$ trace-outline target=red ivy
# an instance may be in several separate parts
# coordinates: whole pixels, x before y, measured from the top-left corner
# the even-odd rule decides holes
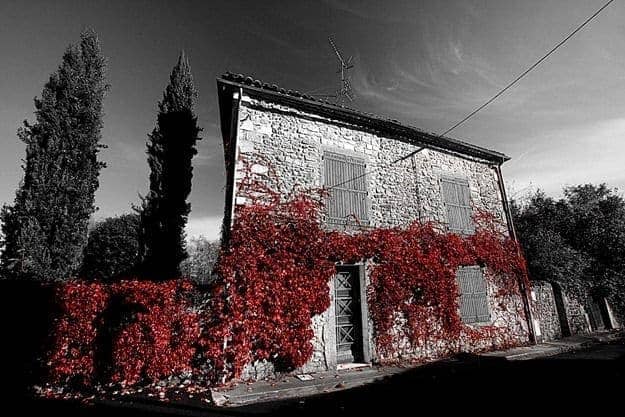
[[[369,281],[367,296],[377,349],[382,358],[392,358],[408,343],[413,352],[429,344],[447,352],[460,350],[462,343],[503,347],[519,342],[507,326],[486,326],[475,328],[463,324],[458,314],[459,291],[456,281],[457,268],[464,265],[486,266],[487,278],[496,284],[496,296],[502,310],[518,304],[520,283],[529,288],[525,263],[518,247],[487,212],[476,215],[477,233],[464,237],[439,230],[435,224],[415,222],[403,228],[376,229],[352,234],[322,229],[324,190],[301,191],[289,197],[269,188],[267,179],[252,174],[250,169],[239,184],[240,194],[249,199],[247,205],[238,207],[228,246],[221,251],[216,271],[221,278],[212,289],[210,304],[199,317],[189,310],[188,295],[192,287],[185,281],[158,283],[142,281],[125,281],[111,285],[74,283],[62,285],[57,292],[63,313],[57,322],[50,366],[53,379],[58,382],[73,376],[86,384],[93,383],[95,368],[95,344],[98,328],[111,325],[102,322],[102,314],[115,299],[135,313],[123,321],[112,342],[112,381],[133,384],[145,379],[151,381],[190,369],[196,346],[212,367],[214,380],[222,380],[239,376],[245,365],[256,360],[267,360],[283,368],[294,368],[305,364],[313,354],[311,318],[327,310],[330,304],[330,279],[335,273],[336,264],[361,262],[367,264]]]
[[[200,331],[197,314],[189,310],[188,296],[193,286],[187,281],[171,281],[160,283],[145,281],[123,281],[111,286],[112,293],[122,298],[124,304],[134,306],[137,311],[133,321],[119,332],[113,343],[113,382],[123,382],[130,385],[137,383],[143,378],[152,381],[168,376],[191,370],[191,361],[195,353],[195,347]]]
[[[302,191],[289,198],[269,188],[266,180],[248,171],[239,184],[239,194],[247,198],[249,204],[238,207],[228,246],[222,252],[216,269],[221,279],[213,289],[212,305],[205,312],[206,325],[201,340],[205,357],[213,363],[216,376],[223,380],[239,376],[246,363],[265,359],[288,368],[299,367],[311,358],[313,332],[310,319],[329,308],[329,280],[334,275],[336,263],[366,262],[369,268],[368,302],[379,354],[390,355],[397,351],[397,340],[406,339],[414,346],[424,346],[427,342],[497,340],[500,347],[514,342],[507,328],[488,326],[477,329],[465,326],[458,315],[459,290],[455,279],[458,266],[475,264],[488,267],[488,276],[497,281],[498,296],[509,300],[519,295],[519,280],[527,281],[525,264],[517,246],[486,213],[477,216],[478,230],[473,236],[465,237],[440,231],[434,224],[413,223],[404,228],[377,229],[354,234],[327,231],[322,228],[323,191]],[[448,349],[459,349],[457,342]]]
[[[88,386],[94,382],[96,367],[112,369],[112,381],[132,385],[144,378],[149,381],[191,370],[191,364],[199,334],[199,324],[197,315],[189,310],[188,296],[193,287],[189,282],[180,280],[159,283],[144,281],[123,281],[110,285],[99,283],[88,284],[76,282],[61,284],[57,290],[57,296],[61,303],[62,315],[56,322],[49,365],[52,381],[59,383],[69,378]],[[111,308],[135,312],[130,316],[123,317],[121,328],[116,329],[112,342],[112,363],[96,363],[96,346],[97,331],[111,331],[113,324],[104,321],[104,312]]]
[[[98,321],[109,300],[109,293],[104,285],[100,283],[85,283],[73,282],[59,286],[56,290],[56,297],[61,310],[61,316],[56,320],[53,332],[53,348],[48,362],[51,378],[55,382],[60,382],[70,377],[74,378],[78,384],[87,385],[91,384],[95,372],[94,353]]]
[[[287,367],[296,367],[306,362],[312,353],[312,341],[313,334],[310,324],[311,317],[324,311],[330,306],[328,278],[334,272],[334,263],[329,258],[329,249],[324,235],[316,218],[317,206],[315,201],[302,196],[286,204],[256,205],[243,208],[237,214],[237,221],[233,227],[229,248],[221,254],[217,272],[223,279],[213,291],[212,304],[207,310],[208,322],[202,340],[206,355],[214,364],[217,372],[228,377],[237,376],[245,364],[254,360],[267,359]]]

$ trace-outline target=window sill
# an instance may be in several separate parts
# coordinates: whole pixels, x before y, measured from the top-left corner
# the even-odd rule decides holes
[[[493,324],[493,321],[491,320],[487,321],[481,322],[475,322],[467,323],[463,322],[464,325],[477,328],[485,327],[494,325]]]

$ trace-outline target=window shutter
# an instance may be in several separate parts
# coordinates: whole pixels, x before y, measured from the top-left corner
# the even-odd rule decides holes
[[[451,232],[465,234],[474,234],[475,228],[472,217],[472,210],[470,200],[469,184],[466,180],[450,178],[441,178],[441,187],[442,197],[446,207],[448,223],[448,230]]]
[[[472,266],[468,267],[462,267],[457,270],[457,280],[460,292],[460,315],[464,323],[481,323],[490,321],[490,314],[488,305],[487,288],[485,279],[479,266]]]
[[[331,152],[324,152],[324,181],[330,192],[327,204],[327,224],[332,225],[353,225],[357,224],[368,225],[369,221],[367,206],[366,167],[364,159]]]

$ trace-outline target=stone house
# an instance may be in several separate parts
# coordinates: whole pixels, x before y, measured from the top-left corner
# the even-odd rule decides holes
[[[328,228],[377,227],[401,226],[416,220],[437,222],[453,232],[469,234],[474,230],[472,215],[478,210],[490,212],[513,232],[500,166],[509,159],[506,155],[448,137],[441,137],[389,119],[321,101],[306,95],[238,75],[228,73],[217,79],[219,106],[227,174],[224,231],[226,237],[237,205],[247,203],[237,192],[237,180],[241,174],[239,161],[247,155],[261,155],[271,166],[285,188],[333,186],[325,219]],[[315,354],[303,371],[335,369],[343,364],[372,362],[376,357],[365,294],[367,277],[365,265],[339,265],[330,290],[332,301],[329,311],[313,318]],[[527,319],[512,315],[492,300],[496,288],[489,288],[479,266],[460,269],[458,276],[461,292],[461,318],[471,325],[491,324],[505,326],[514,320],[521,343],[528,340]],[[516,300],[521,305],[529,305],[529,300]],[[260,173],[266,166],[252,166]]]

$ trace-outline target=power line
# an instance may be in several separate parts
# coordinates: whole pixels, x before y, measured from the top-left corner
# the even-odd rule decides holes
[[[468,120],[474,115],[490,104],[539,65],[591,21],[615,0],[610,0],[586,20],[542,57],[518,76],[495,95],[483,104],[470,113],[464,118],[442,133],[438,136],[443,136],[454,130]]]
[[[552,54],[588,24],[615,0],[610,0],[606,3],[563,39],[538,60],[505,86],[505,87],[484,103],[474,110],[461,120],[443,132],[434,137],[439,138],[443,137],[467,121],[498,98],[530,72],[536,68]],[[331,190],[336,187],[340,186],[374,172],[380,168],[375,168],[352,179],[347,180],[327,188]],[[409,153],[391,162],[391,165],[409,158],[424,149],[420,148]]]

